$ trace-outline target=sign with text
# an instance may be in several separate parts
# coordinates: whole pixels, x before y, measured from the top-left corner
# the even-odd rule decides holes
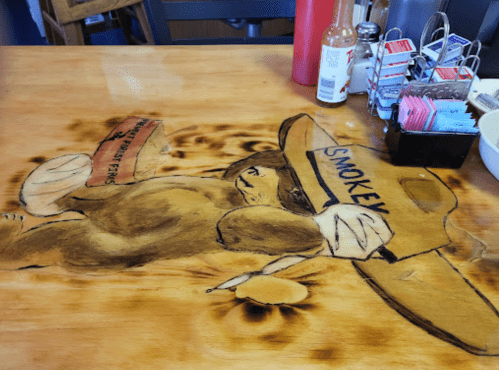
[[[315,209],[320,212],[335,204],[354,204],[366,207],[378,213],[386,219],[395,235],[387,247],[400,259],[435,249],[447,244],[449,240],[444,228],[445,220],[448,214],[456,205],[456,198],[444,183],[425,169],[413,167],[393,167],[385,157],[385,154],[359,145],[329,147],[306,152],[311,171],[305,172],[301,169],[297,169],[298,177],[314,176],[319,187],[309,188],[304,184],[304,190],[309,197],[321,200],[321,204],[316,202]]]

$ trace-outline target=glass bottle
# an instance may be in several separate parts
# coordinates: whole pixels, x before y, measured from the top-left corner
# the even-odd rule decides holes
[[[353,26],[355,27],[359,24],[365,22],[366,22],[367,14],[368,12],[369,0],[354,0],[353,15]]]
[[[375,23],[379,25],[381,29],[381,34],[385,33],[386,24],[389,10],[390,0],[375,0],[373,3],[370,15],[369,21]]]
[[[330,108],[341,106],[346,102],[353,58],[353,51],[356,41],[356,33],[352,24],[353,12],[353,0],[336,0],[334,7],[332,21],[329,27],[324,31],[322,39],[321,54],[316,100],[319,105]]]

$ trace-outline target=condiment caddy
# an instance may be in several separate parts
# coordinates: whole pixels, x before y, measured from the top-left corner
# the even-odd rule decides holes
[[[370,113],[387,120],[386,139],[392,163],[396,165],[457,168],[461,166],[478,133],[470,114],[465,112],[468,94],[475,79],[480,62],[478,55],[481,46],[478,41],[463,42],[456,47],[455,36],[449,40],[449,23],[445,13],[438,12],[431,17],[422,33],[419,52],[410,51],[410,55],[401,60],[393,59],[399,63],[404,63],[403,81],[395,85],[382,86],[383,66],[391,64],[386,62],[385,55],[393,54],[387,46],[390,34],[397,33],[395,40],[404,40],[400,29],[392,29],[383,37],[376,52],[377,57],[373,69],[373,79],[370,83],[368,93],[368,108]],[[437,23],[439,17],[444,26],[431,33],[429,45],[439,45],[433,50],[439,50],[438,54],[430,56],[424,53],[425,43],[431,27]],[[455,112],[446,108],[456,105],[460,108]],[[412,119],[408,119],[408,113],[413,114]]]
[[[449,35],[450,26],[445,13],[437,12],[428,21],[421,37],[419,52],[410,39],[403,39],[401,29],[394,28],[388,31],[380,40],[379,45],[373,46],[372,68],[368,75],[367,87],[368,97],[368,111],[373,115],[377,115],[386,120],[391,118],[393,104],[399,102],[403,94],[414,94],[416,90],[427,93],[431,90],[433,96],[442,96],[449,91],[455,92],[451,96],[466,100],[468,92],[475,80],[480,61],[478,55],[482,46],[478,40],[471,42],[455,35]],[[432,32],[430,38],[430,43],[424,44],[432,26],[438,23],[438,17],[444,25]],[[443,37],[437,38],[442,33]],[[429,49],[432,53],[426,53]]]

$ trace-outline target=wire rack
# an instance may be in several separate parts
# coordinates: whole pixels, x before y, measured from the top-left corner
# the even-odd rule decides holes
[[[398,95],[395,102],[399,103],[402,96],[427,96],[434,99],[451,99],[466,100],[477,73],[480,63],[479,54],[481,50],[481,44],[479,40],[475,40],[466,46],[460,45],[457,58],[453,59],[452,65],[449,65],[446,56],[449,51],[455,48],[454,44],[449,45],[449,38],[450,26],[447,15],[442,12],[436,12],[427,22],[421,36],[419,51],[412,53],[406,64],[402,81],[398,89]],[[367,105],[369,113],[373,116],[377,116],[377,99],[380,87],[381,69],[384,65],[383,61],[387,50],[386,43],[395,40],[402,39],[402,31],[398,28],[393,28],[386,32],[380,39],[375,57],[372,78],[368,87],[368,101]],[[428,44],[442,38],[442,45],[440,53],[428,71],[428,61],[423,52],[423,48]],[[454,80],[439,82],[434,81],[435,72],[439,66],[451,66],[459,68]],[[471,78],[464,79],[464,72],[471,71]],[[436,28],[437,24],[442,26]]]

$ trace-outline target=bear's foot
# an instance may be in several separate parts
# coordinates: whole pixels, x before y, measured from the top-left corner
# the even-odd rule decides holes
[[[21,231],[23,222],[24,220],[24,216],[19,216],[16,214],[2,213],[0,216],[0,252],[4,250],[12,241],[14,237],[18,235]]]
[[[59,214],[66,211],[56,204],[56,201],[76,190],[84,186],[90,177],[92,170],[92,160],[90,156],[86,154],[73,154],[55,158],[43,163],[34,170],[26,179],[22,187],[20,195],[20,201],[26,211],[35,216],[47,216]]]

